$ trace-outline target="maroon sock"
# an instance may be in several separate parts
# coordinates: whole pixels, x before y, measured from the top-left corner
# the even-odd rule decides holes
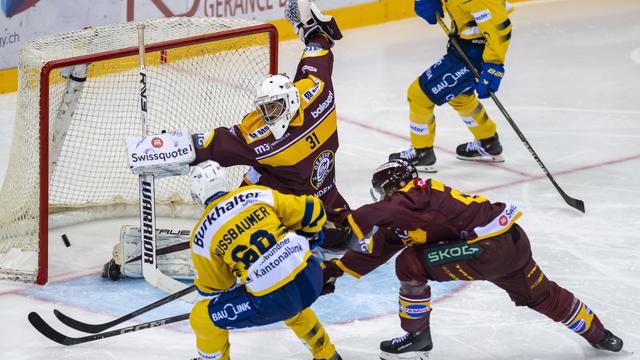
[[[591,344],[598,344],[604,333],[604,327],[597,315],[571,293],[567,290],[559,286],[554,282],[550,282],[550,290],[549,295],[544,301],[530,308],[545,315],[557,322],[561,322],[568,328],[583,337]]]

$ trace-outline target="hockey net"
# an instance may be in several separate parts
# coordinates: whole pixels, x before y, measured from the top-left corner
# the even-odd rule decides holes
[[[42,37],[29,41],[19,53],[19,89],[11,154],[0,197],[0,277],[46,283],[48,270],[48,228],[58,221],[83,221],[98,217],[121,216],[128,212],[136,214],[139,195],[138,178],[129,171],[124,138],[142,134],[140,111],[140,85],[136,22],[131,22]],[[277,32],[273,26],[239,19],[209,18],[169,18],[145,22],[148,109],[151,133],[187,127],[193,133],[236,124],[252,107],[256,87],[266,75],[277,71]],[[156,199],[160,215],[177,215],[179,206],[192,204],[185,176],[157,180]],[[231,169],[232,181],[239,184],[244,168]]]

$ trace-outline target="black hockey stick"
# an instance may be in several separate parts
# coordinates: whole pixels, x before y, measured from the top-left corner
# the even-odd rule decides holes
[[[568,205],[584,213],[585,213],[584,201],[573,198],[565,193],[560,187],[534,150],[530,144],[506,110],[495,94],[491,91],[489,91],[490,96],[505,118],[509,123],[532,156]],[[447,35],[451,43],[457,52],[462,58],[467,66],[471,70],[477,82],[479,80],[480,76],[479,72],[473,65],[463,50],[458,43],[455,37],[443,20],[436,12],[436,17],[439,24]]]
[[[54,329],[48,324],[35,312],[31,312],[28,316],[29,322],[43,335],[51,340],[63,345],[69,346],[93,341],[137,331],[162,326],[169,324],[186,320],[189,318],[189,313],[135,325],[97,334],[74,338],[62,334]]]
[[[178,243],[159,249],[157,249],[157,256],[161,255],[165,255],[171,253],[181,251],[188,249],[189,249],[190,245],[190,244],[189,240],[185,242]],[[137,261],[141,260],[142,256],[143,255],[139,255],[131,259],[126,262],[128,264]]]
[[[76,330],[88,333],[96,334],[138,316],[190,293],[196,289],[195,285],[191,285],[191,286],[163,298],[151,304],[145,306],[126,315],[108,322],[100,324],[92,324],[81,322],[70,317],[55,309],[53,311],[56,317],[64,324]]]

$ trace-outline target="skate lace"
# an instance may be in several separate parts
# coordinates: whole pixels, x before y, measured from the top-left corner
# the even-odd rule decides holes
[[[410,335],[411,334],[407,333],[406,334],[400,337],[394,338],[391,340],[392,344],[395,344],[404,342]]]
[[[478,140],[468,142],[466,146],[466,151],[476,151],[482,155],[485,156],[490,156],[490,155],[484,148]]]
[[[415,148],[412,147],[408,149],[400,152],[400,158],[407,160],[410,160],[416,157],[417,156]]]

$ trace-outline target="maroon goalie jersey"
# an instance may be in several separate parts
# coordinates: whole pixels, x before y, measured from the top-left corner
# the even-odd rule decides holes
[[[332,80],[333,56],[328,42],[324,36],[316,35],[304,50],[294,81],[300,97],[300,112],[291,121],[285,134],[279,139],[275,139],[257,111],[247,114],[241,123],[229,128],[222,127],[196,138],[196,163],[208,160],[215,160],[223,166],[246,165],[251,166],[244,179],[247,183],[267,186],[281,192],[298,195],[307,194],[322,197],[335,188],[335,154],[338,148],[337,120],[335,108],[335,98]],[[344,201],[334,190],[330,197],[342,200],[336,207],[343,206]]]
[[[337,264],[341,269],[356,277],[366,274],[385,262],[397,252],[406,246],[465,241],[472,243],[504,233],[512,226],[522,213],[515,205],[502,203],[492,203],[482,196],[470,196],[433,179],[415,179],[414,182],[387,198],[376,203],[365,205],[352,211],[347,219],[356,236],[361,239],[373,235],[368,245],[368,251],[361,253],[349,251]]]

